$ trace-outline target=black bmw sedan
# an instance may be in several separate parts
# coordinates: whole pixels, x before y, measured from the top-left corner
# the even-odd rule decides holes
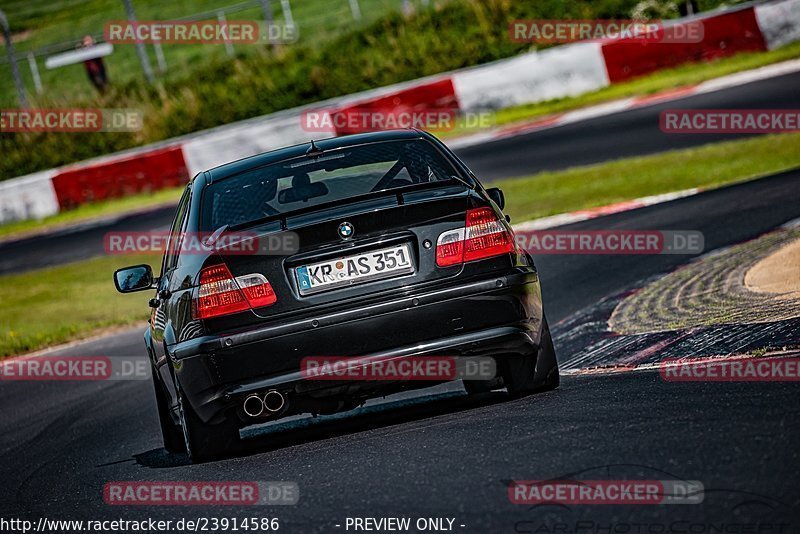
[[[198,174],[188,185],[178,205],[158,278],[146,264],[115,271],[114,282],[120,292],[155,290],[145,343],[153,368],[153,378],[165,448],[170,451],[186,451],[194,462],[206,461],[238,448],[241,428],[296,414],[327,414],[353,409],[371,398],[439,383],[446,376],[377,378],[368,374],[308,374],[308,359],[325,357],[353,361],[362,368],[378,361],[486,358],[495,362],[494,375],[463,380],[468,394],[503,388],[515,396],[558,387],[559,379],[557,360],[544,313],[538,274],[531,256],[517,245],[503,210],[505,198],[499,189],[485,189],[473,174],[440,140],[420,130],[403,130],[347,136],[284,148],[237,161]]]

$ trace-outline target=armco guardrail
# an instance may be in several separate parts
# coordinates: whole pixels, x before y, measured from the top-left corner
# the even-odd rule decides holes
[[[305,142],[314,135],[302,128],[302,114],[310,110],[331,114],[354,113],[402,107],[417,110],[456,109],[463,112],[531,103],[590,92],[620,81],[690,61],[713,59],[745,51],[770,50],[800,39],[800,0],[782,0],[715,12],[677,21],[675,25],[702,22],[705,30],[702,41],[694,43],[651,44],[623,39],[574,43],[525,54],[488,64],[373,90],[233,124],[144,148],[0,182],[0,222],[30,218],[40,218],[85,202],[178,184],[196,173],[223,163],[289,144]]]

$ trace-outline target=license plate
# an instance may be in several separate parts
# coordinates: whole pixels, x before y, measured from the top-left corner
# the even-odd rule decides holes
[[[414,272],[414,266],[411,259],[410,249],[407,244],[396,246],[298,267],[295,271],[300,292],[303,295],[366,282],[393,277]]]

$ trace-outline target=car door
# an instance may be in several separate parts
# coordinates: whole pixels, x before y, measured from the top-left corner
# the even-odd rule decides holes
[[[191,194],[188,186],[180,200],[171,229],[166,249],[162,261],[161,271],[156,294],[157,306],[151,311],[150,330],[156,362],[156,367],[174,405],[175,391],[170,368],[167,361],[165,346],[165,332],[170,314],[170,295],[171,279],[176,267],[182,240],[184,235],[187,222]]]

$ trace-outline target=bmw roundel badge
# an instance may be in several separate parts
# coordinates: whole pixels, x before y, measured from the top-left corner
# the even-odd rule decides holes
[[[342,222],[338,228],[338,232],[341,238],[346,239],[352,238],[354,234],[354,228],[352,224],[348,222]]]

